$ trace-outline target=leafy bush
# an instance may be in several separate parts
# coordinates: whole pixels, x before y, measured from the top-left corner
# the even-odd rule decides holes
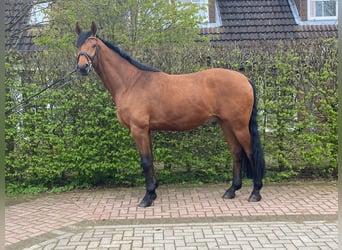
[[[238,70],[242,70],[257,84],[259,101],[259,120],[267,163],[268,177],[277,180],[295,177],[328,178],[337,178],[337,164],[336,160],[337,150],[337,81],[336,77],[337,67],[337,50],[336,39],[320,39],[318,40],[290,41],[280,42],[276,44],[249,44],[244,47],[220,50],[221,59],[213,61],[214,66],[232,67]],[[229,58],[227,64],[222,58]]]
[[[337,104],[336,87],[337,50],[335,38],[318,40],[257,44],[228,44],[223,47],[187,47],[172,49],[172,53],[161,48],[152,52],[148,49],[141,51],[140,57],[157,67],[179,73],[195,71],[210,67],[223,67],[242,71],[254,81],[258,90],[259,124],[267,165],[267,178],[271,180],[280,180],[297,177],[324,178],[337,178],[336,160],[337,146]],[[73,82],[61,88],[56,88],[45,93],[28,106],[23,108],[19,112],[8,115],[6,121],[6,182],[9,193],[17,190],[21,192],[27,188],[37,187],[41,190],[69,187],[103,185],[135,185],[144,183],[141,173],[138,154],[128,130],[119,124],[115,115],[115,107],[109,95],[96,76],[86,78],[73,76]],[[153,132],[154,159],[158,167],[157,175],[162,183],[207,182],[223,181],[231,179],[231,158],[219,127],[208,124],[200,128],[186,132]],[[58,78],[66,67],[73,68],[72,64],[59,67],[51,67],[51,57],[57,62],[72,62],[72,56],[49,51],[35,56],[8,54],[6,68],[7,110],[40,90],[48,80]],[[30,65],[34,70],[25,69],[22,65]],[[163,55],[167,57],[168,61],[162,61]]]

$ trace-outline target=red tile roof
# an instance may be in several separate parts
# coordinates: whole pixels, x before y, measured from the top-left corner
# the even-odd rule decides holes
[[[32,51],[36,49],[32,39],[34,37],[32,28],[29,23],[30,13],[32,6],[33,0],[19,0],[15,1],[9,0],[5,0],[5,50],[14,49],[20,51]]]
[[[220,11],[222,22],[222,27],[216,28],[203,28],[202,30],[203,34],[216,34],[212,41],[217,42],[236,41],[249,40],[262,40],[297,39],[308,38],[331,37],[337,37],[337,24],[329,25],[301,25],[297,24],[289,4],[288,0],[217,0]]]

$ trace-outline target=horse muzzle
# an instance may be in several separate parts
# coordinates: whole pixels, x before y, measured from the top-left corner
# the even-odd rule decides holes
[[[85,64],[83,65],[77,65],[77,70],[80,74],[85,76],[89,74],[91,70],[92,67],[91,64]]]
[[[87,52],[83,51],[82,51],[78,54],[77,63],[77,70],[80,74],[84,75],[88,75],[91,70],[93,61],[94,58],[90,56]],[[86,63],[84,63],[80,62],[80,57],[83,56],[84,56],[86,60]],[[96,48],[95,55],[96,55],[97,50]]]

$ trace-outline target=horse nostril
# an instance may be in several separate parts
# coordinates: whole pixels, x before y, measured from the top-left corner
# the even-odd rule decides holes
[[[86,75],[90,72],[90,65],[88,64],[85,64],[81,65],[77,65],[78,70],[81,74]]]

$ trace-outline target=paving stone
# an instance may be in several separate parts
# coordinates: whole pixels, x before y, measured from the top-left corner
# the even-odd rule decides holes
[[[144,193],[143,188],[90,190],[50,195],[33,200],[6,207],[6,249],[130,249],[321,249],[338,249],[337,214],[337,189],[336,182],[329,183],[303,183],[267,185],[262,189],[263,200],[257,203],[251,203],[247,201],[252,186],[243,187],[234,200],[225,200],[220,197],[227,190],[225,185],[207,185],[202,187],[184,188],[161,187],[158,191],[158,197],[153,206],[145,209],[138,208],[137,204]]]
[[[227,231],[218,230],[218,228],[226,227],[232,231],[238,229],[242,232],[249,232],[253,231],[253,225],[266,228],[271,228],[275,231],[282,227],[298,227],[298,225],[293,223],[288,224],[285,220],[274,226],[272,222],[255,222],[250,225],[243,223],[236,222],[232,223],[209,223],[203,224],[199,223],[183,224],[161,225],[137,225],[141,229],[152,230],[157,228],[161,230],[162,237],[152,238],[154,237],[142,238],[137,242],[129,236],[125,236],[127,231],[135,232],[135,225],[121,227],[117,227],[115,233],[122,235],[122,240],[111,242],[107,239],[100,242],[88,237],[82,237],[93,233],[95,236],[97,230],[106,231],[105,234],[108,235],[113,231],[111,225],[107,229],[104,227],[98,228],[95,226],[90,230],[68,236],[71,239],[87,239],[87,241],[82,241],[78,246],[70,240],[66,245],[66,239],[56,240],[55,244],[50,241],[42,242],[38,246],[33,246],[29,249],[52,249],[66,247],[73,245],[75,249],[98,248],[113,248],[123,249],[140,248],[144,249],[148,248],[155,249],[161,248],[168,249],[186,248],[207,249],[229,249],[233,248],[248,249],[307,249],[337,249],[337,239],[338,235],[337,222],[322,222],[323,227],[330,227],[335,224],[335,229],[330,232],[330,240],[324,237],[328,235],[321,235],[321,241],[317,242],[316,238],[312,238],[307,234],[304,233],[297,236],[295,240],[288,241],[284,243],[285,236],[277,238],[272,238],[261,237],[257,238],[241,234],[237,240],[230,241],[226,235]],[[168,231],[163,229],[170,227],[179,232],[188,231],[177,239],[176,241],[173,236],[168,236],[163,233]],[[192,236],[193,232],[198,232],[198,228],[202,228],[202,238],[197,238]],[[311,224],[302,224],[304,232],[310,232]],[[209,237],[214,230],[219,241]]]

